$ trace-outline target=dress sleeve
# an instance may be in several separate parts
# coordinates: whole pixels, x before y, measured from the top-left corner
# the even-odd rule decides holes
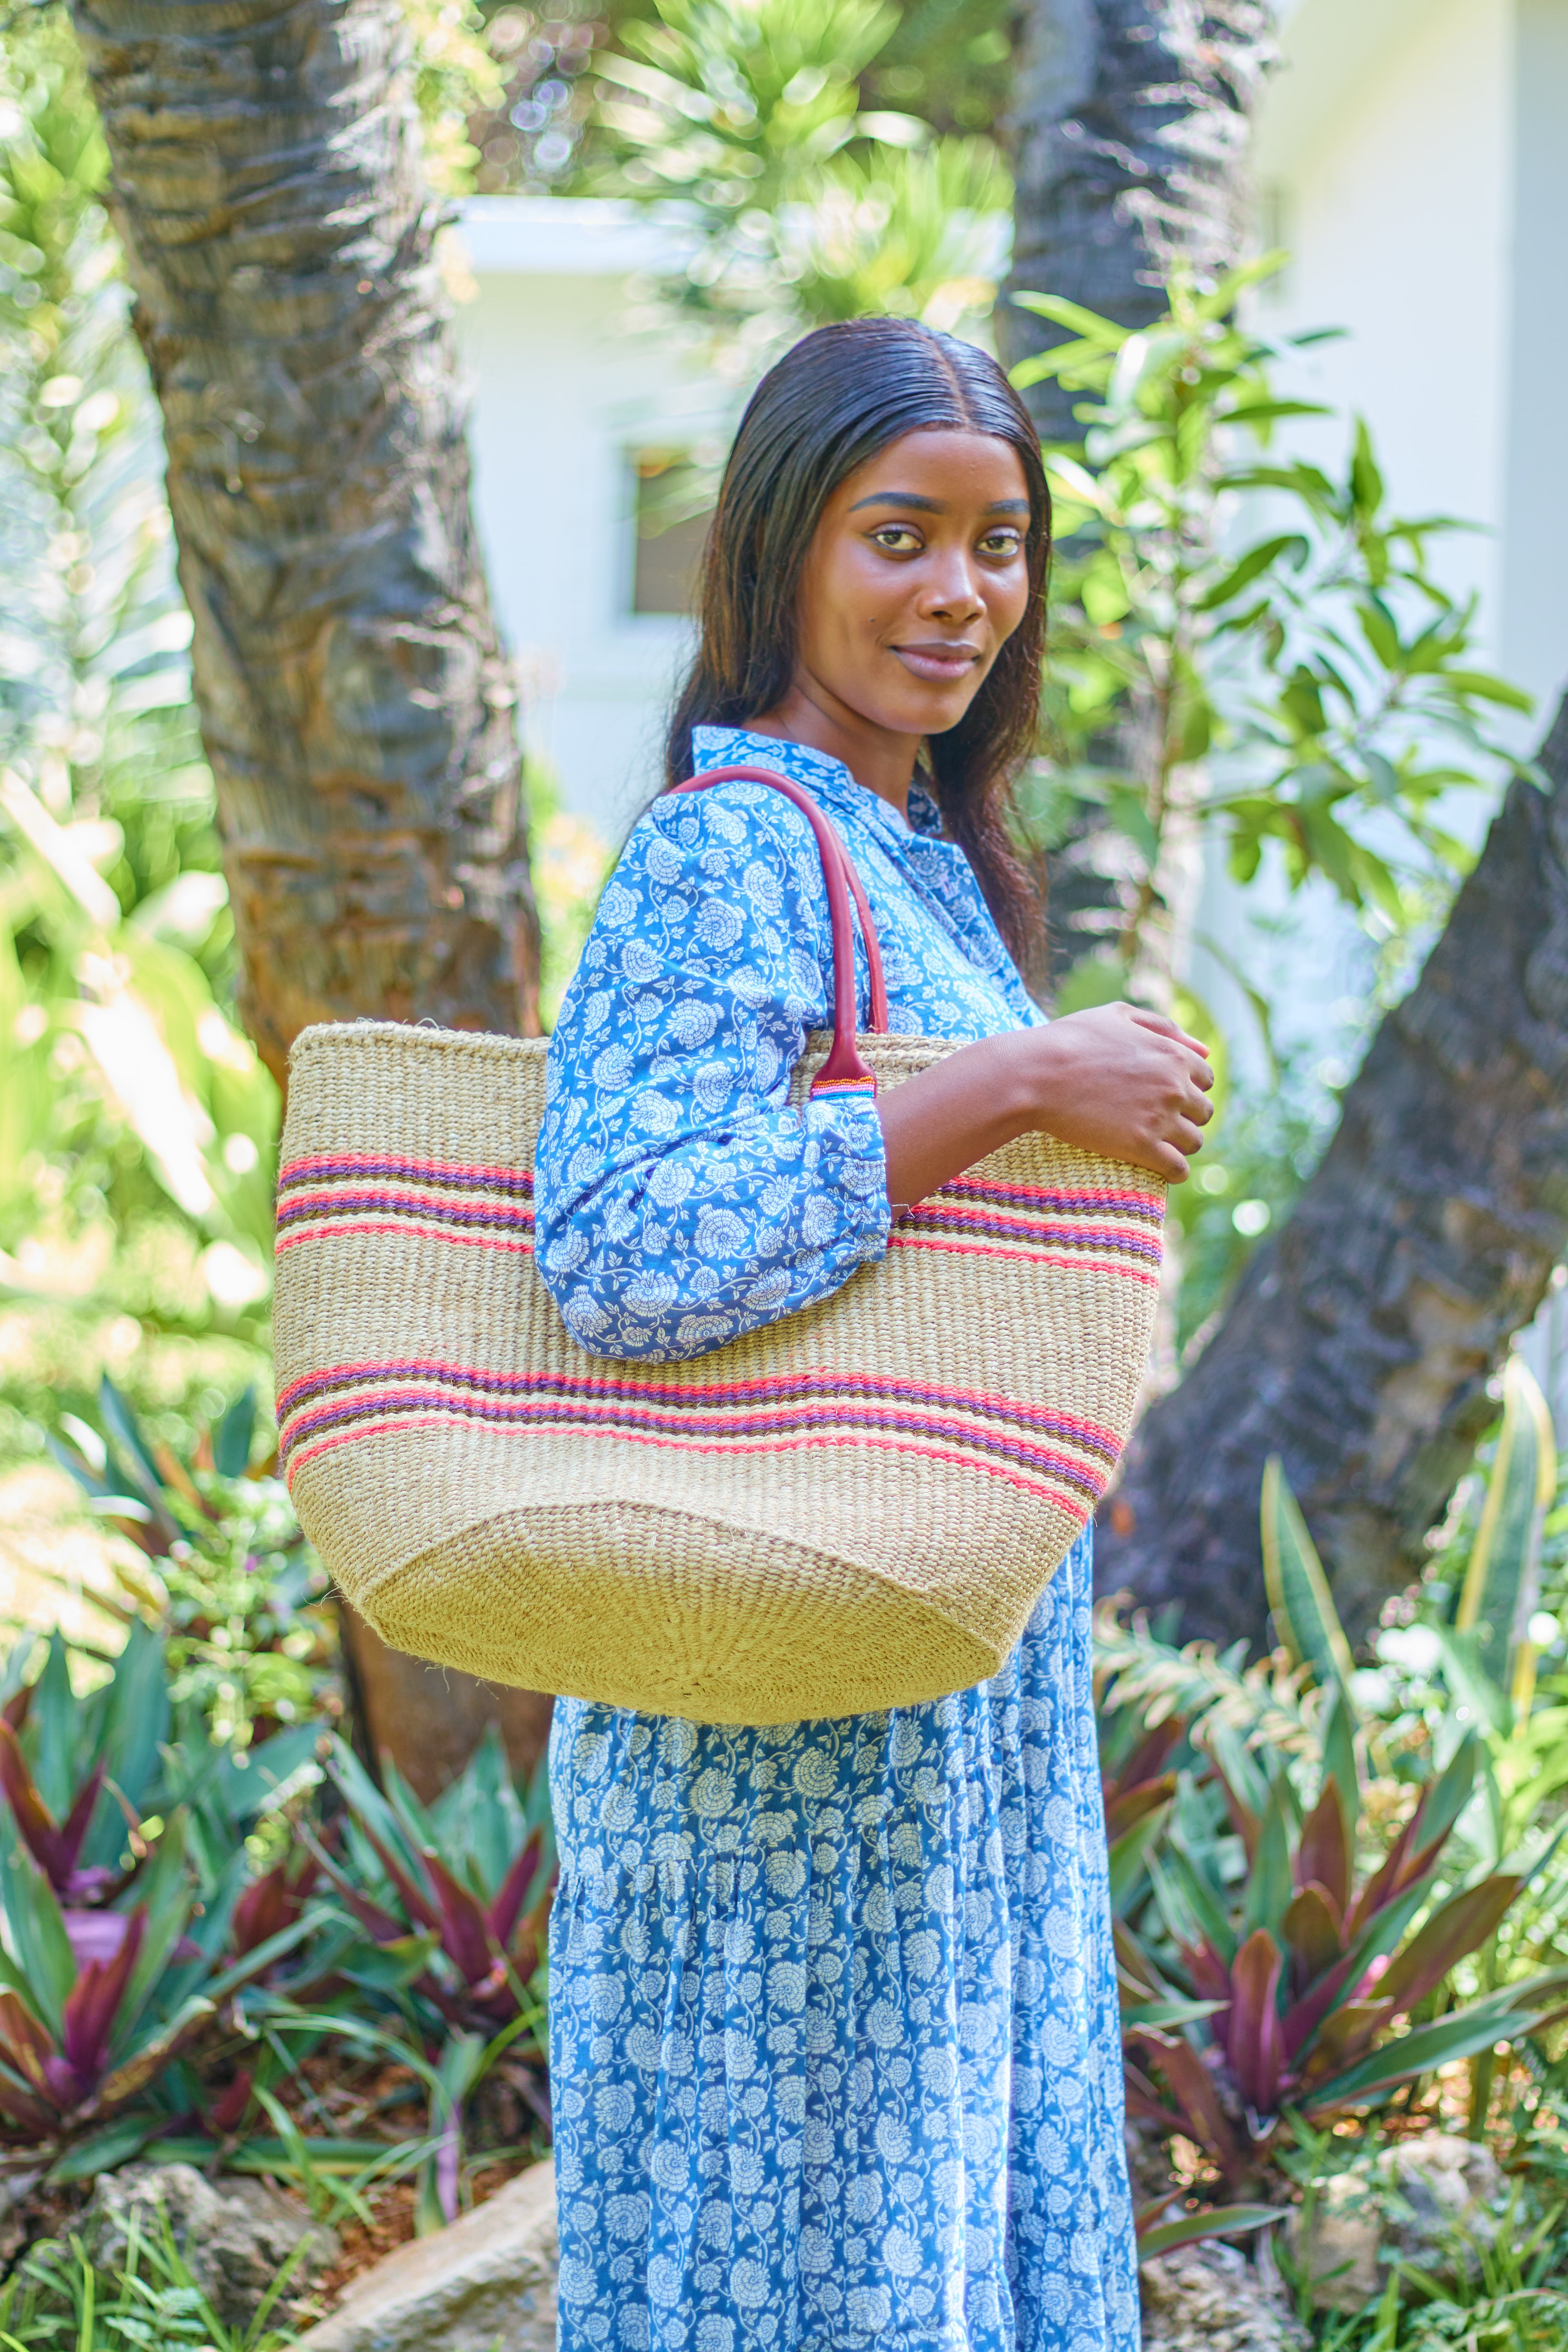
[[[595,1355],[657,1361],[697,1356],[823,1297],[885,1251],[889,1222],[882,1133],[871,1097],[840,1094],[792,1108],[787,1092],[808,1028],[825,1025],[832,982],[825,893],[808,821],[766,788],[721,786],[701,795],[661,798],[639,824],[605,897],[550,1045],[548,1099],[535,1164],[539,1271],[575,1339]]]

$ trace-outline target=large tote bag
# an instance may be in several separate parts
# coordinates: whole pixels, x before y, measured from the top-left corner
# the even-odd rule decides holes
[[[341,1590],[391,1646],[497,1681],[704,1721],[763,1724],[885,1709],[967,1687],[996,1672],[1105,1487],[1127,1433],[1147,1356],[1160,1274],[1163,1187],[1146,1172],[1030,1134],[975,1165],[895,1223],[884,1261],[860,1270],[831,1297],[694,1360],[658,1364],[593,1358],[570,1337],[534,1266],[531,1171],[545,1090],[545,1044],[370,1022],[309,1028],[293,1048],[279,1181],[275,1326],[281,1452],[299,1518]],[[812,1040],[795,1093],[897,1085],[953,1050],[948,1040],[889,1035],[877,944],[858,878],[830,821],[797,786],[766,769],[728,768],[678,789],[696,791],[738,776],[788,795],[813,823],[828,888],[835,971],[835,1031]],[[858,908],[870,972],[870,1032],[858,1036],[851,902]]]

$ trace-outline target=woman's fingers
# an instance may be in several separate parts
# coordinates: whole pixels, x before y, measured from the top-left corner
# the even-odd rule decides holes
[[[1172,1019],[1148,1008],[1135,1006],[1131,1009],[1132,1019],[1137,1024],[1176,1040],[1207,1063],[1208,1049],[1203,1041],[1184,1031]]]

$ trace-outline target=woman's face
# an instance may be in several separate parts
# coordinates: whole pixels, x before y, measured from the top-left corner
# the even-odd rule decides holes
[[[843,480],[827,503],[813,540],[803,575],[795,689],[826,713],[837,703],[845,716],[892,735],[921,738],[950,730],[963,718],[1002,647],[1023,619],[1030,593],[1025,545],[1031,513],[1020,457],[1007,442],[966,429],[916,431],[892,443]]]

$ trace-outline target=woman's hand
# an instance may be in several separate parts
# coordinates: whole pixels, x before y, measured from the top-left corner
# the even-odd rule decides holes
[[[1021,1032],[1002,1041],[1016,1049],[1032,1114],[1028,1125],[1088,1150],[1142,1165],[1173,1183],[1187,1180],[1189,1157],[1202,1148],[1202,1129],[1212,1118],[1213,1074],[1205,1046],[1169,1019],[1150,1010],[1120,1002],[1064,1017],[1041,1029]]]
[[[896,1212],[925,1197],[982,1158],[1025,1132],[1044,1131],[1091,1151],[1131,1161],[1172,1182],[1186,1181],[1189,1157],[1202,1147],[1202,1129],[1211,1118],[1213,1075],[1205,1047],[1163,1014],[1119,1003],[965,1046],[879,1098],[879,1108],[886,1147],[889,1195]]]

